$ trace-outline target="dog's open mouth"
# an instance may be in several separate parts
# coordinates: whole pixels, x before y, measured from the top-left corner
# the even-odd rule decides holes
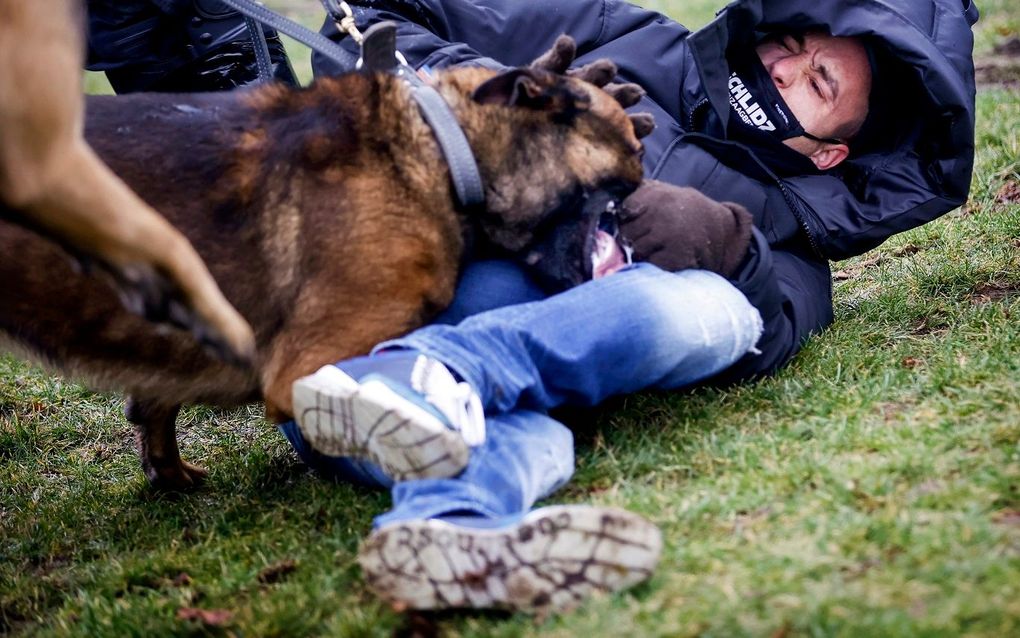
[[[610,200],[608,209],[601,214],[598,226],[592,239],[592,247],[590,251],[592,267],[592,279],[597,279],[613,273],[631,263],[631,248],[625,244],[619,234],[615,200]]]
[[[559,220],[533,243],[526,254],[525,261],[534,277],[545,287],[552,292],[564,290],[584,282],[609,275],[630,263],[630,251],[619,236],[617,218],[619,207],[619,199],[609,191],[601,190],[585,194],[580,214],[568,220]]]

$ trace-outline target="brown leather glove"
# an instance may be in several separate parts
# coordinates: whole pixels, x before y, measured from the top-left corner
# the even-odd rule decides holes
[[[624,200],[619,220],[621,236],[632,245],[634,261],[647,261],[667,271],[677,271],[690,268],[706,269],[727,277],[733,274],[746,255],[751,237],[752,217],[742,205],[729,202],[718,202],[689,187],[681,187],[653,180],[645,180],[640,187]]]

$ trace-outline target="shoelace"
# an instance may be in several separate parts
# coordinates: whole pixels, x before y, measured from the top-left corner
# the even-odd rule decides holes
[[[456,386],[456,394],[453,398],[457,405],[458,416],[460,423],[459,429],[468,447],[477,447],[485,442],[485,420],[483,407],[481,403],[480,398],[470,385],[465,382],[458,382]]]
[[[416,360],[412,374],[412,387],[425,396],[426,400],[448,419],[451,429],[460,432],[467,446],[476,447],[485,442],[485,420],[484,411],[480,398],[469,383],[457,381],[446,366],[435,360],[422,355]]]

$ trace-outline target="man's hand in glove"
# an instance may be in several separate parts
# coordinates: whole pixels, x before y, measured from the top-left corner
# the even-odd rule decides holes
[[[730,202],[718,202],[689,187],[681,187],[653,180],[645,180],[639,188],[623,201],[620,219],[620,234],[632,245],[634,261],[647,261],[667,271],[676,271],[692,268],[710,270],[727,277],[733,274],[746,256],[751,237],[752,217],[744,207]]]

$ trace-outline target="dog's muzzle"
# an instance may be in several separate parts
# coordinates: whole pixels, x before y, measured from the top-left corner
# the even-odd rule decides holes
[[[579,214],[571,215],[569,219],[558,219],[530,245],[524,260],[532,274],[542,286],[551,292],[562,291],[584,282],[610,274],[630,263],[630,250],[619,234],[618,214],[620,199],[607,189],[584,193]]]

